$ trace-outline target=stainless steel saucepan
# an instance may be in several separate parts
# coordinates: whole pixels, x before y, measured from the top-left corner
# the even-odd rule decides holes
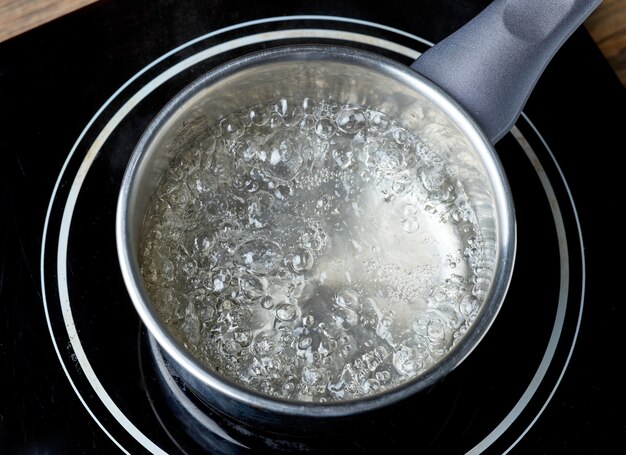
[[[410,67],[369,52],[341,46],[302,45],[273,48],[240,57],[203,75],[168,102],[146,130],[129,161],[119,197],[116,229],[119,260],[129,295],[146,327],[183,380],[208,404],[243,423],[287,431],[314,426],[331,418],[356,417],[386,407],[436,384],[472,352],[494,321],[503,302],[513,271],[516,242],[514,208],[508,182],[493,146],[514,124],[535,84],[553,55],[600,2],[596,0],[496,0],[464,27],[420,56]],[[377,236],[396,215],[400,226],[414,215],[415,208],[402,200],[408,187],[415,197],[433,198],[419,222],[432,238],[406,244],[417,225],[407,224],[394,236],[377,240],[382,248],[334,238],[338,232]],[[147,224],[155,193],[164,218],[191,218],[190,228],[156,230]],[[333,187],[299,178],[312,169],[323,176],[325,164],[338,171]],[[308,128],[316,139],[294,155],[289,149],[289,131],[296,135]],[[345,183],[370,179],[380,186],[380,199]],[[428,364],[419,372],[385,389],[381,384],[418,364]],[[459,233],[446,257],[435,247],[449,230]],[[165,188],[173,174],[181,174],[187,183],[182,195]],[[325,248],[312,244],[313,228],[327,222]],[[280,124],[279,145],[261,137],[271,121]],[[277,213],[261,221],[252,217],[257,204],[270,204]],[[253,179],[262,176],[266,196],[251,204],[246,195],[259,191]],[[385,318],[390,315],[409,341],[387,332]],[[291,360],[254,357],[260,351],[293,353]],[[432,250],[435,262],[446,265],[448,274],[441,278],[426,259]],[[309,197],[320,210],[309,227],[305,223]],[[394,282],[400,267],[419,284]],[[437,319],[424,322],[412,299]],[[340,379],[319,382],[333,368],[338,368]],[[146,265],[146,256],[154,252],[161,269]],[[212,364],[200,356],[206,353],[225,353]],[[407,146],[404,134],[419,136],[419,145]],[[240,381],[234,373],[245,371],[257,379]],[[355,202],[346,208],[339,203],[353,193]],[[333,387],[335,399],[316,399]],[[315,299],[326,302],[327,313],[311,303]],[[270,291],[287,303],[268,302]],[[283,378],[277,393],[267,388]],[[363,170],[367,163],[375,168],[370,177]],[[312,273],[316,288],[302,279]],[[230,220],[235,212],[244,214],[238,223]],[[247,332],[240,329],[244,317],[249,317]],[[322,211],[332,197],[339,204]],[[384,133],[390,121],[397,134]],[[425,174],[425,169],[439,166],[440,172]],[[382,266],[394,273],[383,279]],[[296,198],[296,205],[288,207],[287,198]],[[257,238],[245,240],[246,229]],[[379,148],[365,144],[369,136]],[[317,162],[306,153],[325,157]],[[219,163],[219,152],[230,161]],[[185,326],[192,335],[181,335]]]

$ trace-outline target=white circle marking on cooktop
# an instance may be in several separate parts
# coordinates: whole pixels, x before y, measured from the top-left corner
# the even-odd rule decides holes
[[[564,324],[569,285],[569,267],[560,267],[560,279],[559,300],[555,317],[555,322],[544,354],[537,370],[525,391],[506,417],[479,443],[469,451],[468,455],[480,454],[504,433],[521,413],[538,389],[553,358]],[[569,255],[566,234],[563,219],[554,190],[545,172],[537,172],[539,178],[548,198],[557,233],[561,264],[569,264]],[[544,404],[528,426],[504,453],[508,453],[519,442],[535,423],[547,406],[555,392],[567,367],[575,344],[582,315],[582,301],[581,303],[581,311],[575,331],[574,338],[564,366],[555,385]],[[531,160],[536,169],[542,170],[538,157],[517,127],[513,127],[511,132],[524,151]],[[552,158],[555,159],[548,145],[544,140],[534,125],[526,115],[522,115],[540,139]],[[582,239],[579,221],[571,194],[566,184],[567,193],[573,208],[582,248]],[[583,278],[582,282],[584,295],[585,271],[583,257],[582,266]],[[564,176],[557,165],[561,177],[565,183]]]
[[[139,91],[120,108],[99,134],[85,156],[69,191],[62,217],[57,252],[57,280],[62,313],[69,339],[76,358],[92,388],[103,404],[122,426],[139,442],[151,452],[161,454],[165,452],[143,434],[124,414],[114,402],[97,377],[83,349],[73,318],[67,284],[67,250],[70,226],[74,208],[84,180],[100,149],[111,133],[131,110],[143,99],[160,85],[175,75],[203,60],[231,49],[259,42],[259,37],[266,41],[293,38],[320,37],[349,40],[371,45],[387,47],[401,54],[408,53],[413,59],[418,57],[420,53],[403,46],[371,36],[337,30],[335,34],[325,29],[294,29],[247,36],[218,45],[194,55],[162,73]],[[140,71],[115,92],[96,113],[85,127],[69,153],[53,190],[45,220],[42,241],[41,271],[44,309],[48,326],[56,352],[65,373],[72,387],[91,416],[104,432],[121,450],[126,451],[97,418],[82,396],[68,372],[56,343],[49,315],[45,290],[44,257],[47,230],[53,202],[62,178],[69,163],[86,133],[108,105],[127,87],[142,74],[174,52],[170,51]],[[231,30],[251,25],[288,19],[284,17],[253,21],[229,27],[204,35],[203,39]],[[298,16],[293,19],[320,19],[324,16]],[[176,48],[178,51],[201,40],[196,39]],[[344,19],[341,21],[366,24],[365,21]],[[390,30],[386,25],[378,28]],[[428,43],[420,38],[414,37],[421,42]]]

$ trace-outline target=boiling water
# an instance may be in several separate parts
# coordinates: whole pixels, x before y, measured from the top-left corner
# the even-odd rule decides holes
[[[186,125],[174,146],[181,149],[152,197],[144,227],[141,264],[148,291],[163,321],[197,359],[221,374],[264,394],[299,401],[339,401],[370,395],[396,386],[431,368],[461,338],[476,315],[487,288],[480,233],[465,189],[442,157],[420,141],[419,132],[409,132],[380,112],[357,106],[339,105],[307,99],[295,104],[284,99],[270,105],[258,106],[229,116],[216,125],[209,125],[203,116]]]

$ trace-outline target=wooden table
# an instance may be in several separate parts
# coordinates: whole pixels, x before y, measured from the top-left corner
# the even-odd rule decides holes
[[[585,25],[593,38],[622,82],[626,87],[626,0],[605,0],[588,19]],[[98,0],[0,0],[0,42],[4,41],[65,14],[92,3]]]

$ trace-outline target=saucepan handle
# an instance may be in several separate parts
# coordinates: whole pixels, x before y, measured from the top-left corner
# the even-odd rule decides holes
[[[447,92],[471,114],[491,141],[495,143],[510,130],[520,114],[531,92],[546,66],[560,47],[602,1],[600,0],[495,0],[470,22],[423,54],[410,67],[430,79]]]

